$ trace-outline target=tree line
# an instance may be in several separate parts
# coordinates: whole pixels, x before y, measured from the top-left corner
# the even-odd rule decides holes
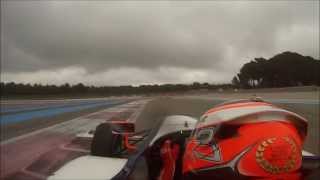
[[[169,84],[157,85],[159,84],[150,85],[130,86],[132,85],[124,86],[104,86],[100,87],[94,86],[87,86],[81,83],[71,85],[67,83],[59,86],[55,85],[27,84],[10,82],[6,83],[1,82],[1,97],[34,96],[91,96],[102,96],[125,95],[135,95],[146,94],[169,93],[180,93],[195,90],[199,90],[203,89],[210,90],[222,88],[227,89],[233,86],[230,84],[215,84],[203,83],[195,82],[191,84]]]
[[[269,59],[262,58],[256,58],[248,63],[244,64],[237,75],[232,79],[232,84],[238,87],[245,88],[267,88],[280,87],[299,86],[320,85],[320,61],[309,56],[304,56],[294,52],[283,52]]]

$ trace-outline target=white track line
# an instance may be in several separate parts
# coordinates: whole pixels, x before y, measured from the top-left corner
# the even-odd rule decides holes
[[[55,128],[62,125],[66,125],[75,121],[77,121],[81,119],[83,119],[88,116],[94,115],[99,113],[108,111],[113,112],[112,109],[117,109],[118,106],[121,107],[121,105],[120,105],[112,107],[104,109],[93,113],[87,114],[83,116],[81,116],[77,118],[60,123],[44,128],[28,133],[23,135],[11,138],[7,140],[1,142],[0,145],[5,145],[16,141],[19,140],[35,135],[41,133]],[[123,105],[125,105],[124,103]]]

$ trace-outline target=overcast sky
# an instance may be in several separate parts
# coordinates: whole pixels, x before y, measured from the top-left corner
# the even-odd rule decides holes
[[[319,59],[319,1],[297,1],[291,2],[279,1],[252,1],[222,2],[214,1],[194,2],[188,1],[162,2],[158,1],[148,2],[144,1],[136,2],[130,1],[126,2],[100,1],[95,2],[75,1],[1,1],[1,81],[7,82],[12,81],[28,83],[61,84],[67,82],[73,84],[81,82],[90,85],[111,85],[169,83],[190,83],[196,81],[200,82],[219,83],[230,82],[232,78],[239,70],[242,65],[256,57],[262,57],[269,58],[284,51],[292,51]]]

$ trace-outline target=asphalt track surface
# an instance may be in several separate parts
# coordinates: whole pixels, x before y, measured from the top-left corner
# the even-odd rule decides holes
[[[132,99],[116,99],[118,100],[102,99],[107,103],[100,107],[103,109],[93,109],[94,113],[85,112],[85,115],[79,116],[81,114],[81,110],[77,109],[78,117],[73,119],[65,119],[61,122],[57,121],[49,117],[43,118],[30,119],[26,118],[25,120],[18,123],[9,124],[12,125],[26,123],[30,123],[34,125],[41,122],[56,121],[51,125],[45,124],[33,131],[11,137],[2,141],[0,146],[1,154],[0,179],[45,179],[56,170],[67,162],[77,157],[84,155],[89,154],[91,139],[84,137],[78,137],[77,135],[87,132],[95,128],[99,124],[108,120],[124,120],[133,121],[137,114],[145,103],[145,101],[136,101]],[[61,117],[73,112],[66,113],[62,110],[60,114],[53,116]],[[54,103],[53,108],[61,108],[61,106]],[[75,107],[82,106],[80,107],[86,106],[81,104],[75,103]],[[29,113],[29,111],[18,111],[21,113]],[[32,107],[31,111],[37,111],[36,109]],[[62,105],[66,108],[71,107],[69,106]],[[18,126],[22,129],[26,127]],[[7,131],[0,133],[9,133]],[[2,126],[8,126],[8,124]],[[36,106],[40,108],[37,104]],[[42,109],[38,111],[43,111]]]
[[[2,102],[1,105],[0,121],[1,129],[1,135],[0,139],[1,141],[20,135],[55,124],[67,120],[96,111],[100,109],[106,108],[125,103],[131,100],[129,99],[71,99],[67,100],[41,100],[19,101],[10,101]]]
[[[88,154],[90,150],[90,139],[77,137],[76,135],[94,129],[98,124],[107,120],[123,120],[136,121],[136,130],[149,129],[154,127],[156,121],[160,121],[169,115],[187,115],[199,118],[203,112],[217,104],[227,100],[239,98],[230,96],[224,97],[212,95],[178,96],[165,97],[150,99],[90,99],[80,100],[54,101],[27,101],[23,102],[19,101],[1,103],[1,147],[0,145],[1,154],[0,179],[44,179],[67,162],[80,156]],[[282,96],[268,100],[280,106],[293,111],[307,118],[309,122],[308,136],[305,145],[305,149],[315,154],[320,154],[319,135],[319,100],[313,97],[305,99],[301,98],[289,98]],[[7,117],[14,117],[20,121],[11,120]],[[21,118],[21,114],[26,114],[25,118]],[[37,111],[42,113],[34,113]],[[6,117],[3,121],[2,117]]]
[[[110,106],[122,103],[125,101],[117,100],[70,100],[68,101],[40,101],[32,103],[28,102],[20,103],[19,102],[13,103],[3,103],[1,106],[1,122],[0,120],[1,125],[5,125],[10,124],[26,121],[37,118],[48,117],[61,114],[70,112],[74,112],[83,110],[103,106]]]

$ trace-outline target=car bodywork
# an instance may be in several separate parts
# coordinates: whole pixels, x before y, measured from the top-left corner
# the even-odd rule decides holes
[[[128,126],[132,127],[132,124],[128,122],[106,122],[112,124],[115,130],[113,133],[117,135],[121,134],[123,138],[124,151],[120,150],[117,154],[110,157],[97,156],[89,155],[78,158],[69,162],[55,172],[52,176],[48,177],[49,180],[68,179],[128,179],[131,175],[131,179],[149,179],[150,175],[144,174],[143,177],[133,178],[139,169],[136,168],[138,161],[142,161],[146,167],[148,164],[152,163],[152,160],[146,160],[145,156],[154,156],[155,159],[160,158],[160,146],[165,139],[172,137],[179,137],[182,139],[188,137],[193,130],[198,120],[189,116],[177,115],[165,117],[165,120],[155,125],[158,128],[154,128],[147,132],[132,133],[133,129],[127,128]],[[160,167],[154,163],[154,165],[148,169],[156,169],[157,172]],[[139,142],[135,146],[126,144],[126,139],[133,144]],[[91,133],[83,134],[80,136],[92,137]]]
[[[71,161],[54,173],[49,179],[132,179],[194,179],[198,177],[205,178],[218,178],[271,177],[278,177],[285,174],[288,178],[298,179],[308,176],[312,170],[319,169],[319,157],[304,152],[300,148],[307,133],[307,121],[302,117],[294,113],[259,100],[243,100],[239,101],[224,103],[209,110],[198,120],[192,117],[181,115],[168,116],[162,121],[156,122],[154,129],[140,132],[134,132],[134,124],[129,122],[106,122],[105,124],[111,129],[112,141],[111,153],[104,154],[105,148],[101,153],[97,142],[103,145],[108,143],[105,139],[97,140],[98,126],[93,140],[92,155],[85,156]],[[302,157],[295,159],[293,165],[281,167],[283,162],[277,163],[271,165],[261,161],[260,155],[261,151],[263,158],[267,158],[267,146],[271,147],[279,144],[289,148],[291,154],[292,147],[296,149],[296,156]],[[288,134],[280,134],[288,131],[290,135],[296,136],[293,141],[282,138]],[[229,132],[231,128],[236,129],[236,133]],[[211,141],[219,135],[219,140]],[[253,129],[255,137],[251,137]],[[291,160],[289,156],[284,161]],[[256,124],[262,124],[260,128]],[[257,150],[263,148],[263,151]]]

